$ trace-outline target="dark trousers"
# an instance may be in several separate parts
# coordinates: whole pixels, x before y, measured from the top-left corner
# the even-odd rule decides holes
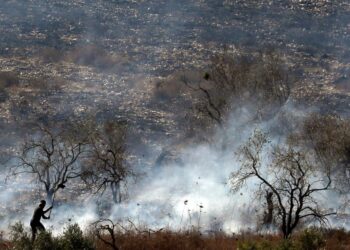
[[[32,231],[32,241],[34,241],[36,237],[37,230],[41,231],[45,231],[45,228],[40,221],[31,221],[30,224]]]

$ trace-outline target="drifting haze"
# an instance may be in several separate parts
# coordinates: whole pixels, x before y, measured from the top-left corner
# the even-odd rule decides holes
[[[105,199],[84,194],[76,200],[63,199],[64,195],[69,197],[69,190],[59,191],[58,198],[60,205],[53,210],[52,220],[44,222],[58,232],[69,221],[87,225],[100,216],[100,211],[105,210],[103,217],[126,221],[127,217],[136,224],[157,228],[168,226],[175,229],[199,226],[203,231],[220,229],[229,232],[255,226],[255,204],[247,189],[235,195],[231,194],[227,183],[230,172],[237,169],[238,163],[234,153],[241,144],[245,142],[256,128],[269,132],[276,143],[282,142],[287,134],[275,131],[287,130],[277,117],[263,123],[246,124],[250,114],[249,108],[245,114],[233,114],[226,131],[215,131],[211,143],[189,143],[176,151],[178,161],[156,165],[156,160],[164,148],[172,144],[181,133],[173,116],[158,102],[156,110],[149,110],[146,104],[151,97],[150,82],[155,78],[174,73],[177,69],[200,68],[207,66],[209,57],[226,47],[231,48],[238,47],[263,48],[267,45],[280,49],[291,61],[292,66],[297,69],[306,67],[298,73],[303,77],[302,87],[314,84],[320,92],[327,92],[322,98],[314,99],[314,111],[324,112],[328,109],[343,114],[348,112],[348,99],[346,94],[334,91],[333,87],[323,86],[325,82],[332,84],[339,78],[346,86],[348,77],[349,36],[346,32],[349,22],[349,5],[344,1],[335,1],[321,5],[314,4],[304,5],[298,1],[210,1],[46,1],[36,0],[26,4],[21,1],[6,1],[0,8],[1,37],[1,66],[4,71],[13,71],[19,74],[19,82],[25,94],[34,88],[27,81],[42,75],[57,75],[65,80],[60,91],[55,90],[49,97],[37,92],[32,95],[19,95],[17,87],[10,89],[8,94],[26,102],[22,105],[26,110],[35,105],[44,110],[51,104],[52,110],[46,113],[46,119],[57,119],[94,110],[98,119],[119,118],[128,119],[146,138],[146,157],[142,158],[143,151],[138,148],[133,149],[140,157],[138,169],[144,174],[136,184],[130,182],[128,198],[122,204],[104,208]],[[27,226],[32,213],[42,195],[39,184],[30,182],[30,177],[21,176],[0,185],[0,201],[8,207],[1,214],[2,228],[6,229],[9,224],[21,219]],[[19,117],[18,113],[10,114],[8,101],[1,106],[4,128],[9,128],[13,145],[20,144],[21,133],[28,133],[23,126],[17,136],[13,136],[13,125]],[[300,118],[308,114],[301,108],[295,110],[289,102],[283,110]],[[220,146],[229,138],[226,150]],[[34,108],[28,112],[29,116],[36,112]],[[308,94],[303,88],[298,94]],[[3,137],[9,140],[5,131]]]

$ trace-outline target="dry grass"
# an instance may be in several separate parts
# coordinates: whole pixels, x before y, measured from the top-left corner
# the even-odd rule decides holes
[[[326,234],[326,244],[325,249],[328,250],[345,250],[350,249],[350,233],[345,231],[346,230],[339,229],[341,230],[329,230]]]
[[[8,242],[2,241],[4,242],[0,242],[0,249],[3,250],[11,249],[11,244]]]
[[[44,48],[39,51],[38,54],[41,60],[45,63],[56,63],[60,62],[63,58],[63,52],[55,48],[49,47],[45,48]]]
[[[147,233],[133,233],[121,234],[117,235],[118,248],[125,250],[144,249],[165,249],[179,250],[192,249],[190,250],[199,249],[236,249],[237,244],[237,239],[233,237],[230,237],[223,235],[204,236],[199,233],[195,232],[179,233],[168,231],[161,231],[163,232]],[[97,248],[98,250],[113,249],[108,247],[103,243],[98,241]]]
[[[254,249],[258,250],[269,249],[282,249],[281,246],[283,243],[283,238],[278,235],[267,235],[247,234],[233,235],[231,236],[223,234],[203,235],[197,232],[182,232],[160,231],[162,232],[146,233],[137,233],[117,234],[117,240],[119,249],[128,250],[142,249],[153,250],[194,250],[198,249],[213,250]],[[341,250],[350,249],[350,233],[346,232],[343,230],[330,230],[324,234],[325,244],[320,248],[314,249]],[[285,249],[307,249],[301,245],[300,235],[296,234],[292,239],[292,242],[295,243],[294,248],[282,248]],[[113,248],[107,247],[103,242],[97,241],[97,250],[108,250]]]
[[[197,250],[201,249],[206,250],[233,250],[237,249],[244,250],[278,250],[282,249],[289,250],[310,249],[315,250],[319,249],[326,250],[346,250],[350,249],[350,233],[341,229],[332,229],[327,231],[322,230],[323,233],[309,234],[310,238],[305,238],[305,234],[303,231],[295,234],[287,245],[280,235],[262,235],[251,233],[242,233],[238,235],[228,235],[221,233],[207,235],[203,235],[196,231],[182,232],[176,232],[164,230],[156,232],[152,231],[139,231],[137,232],[129,231],[125,233],[117,233],[116,240],[118,249],[129,250]],[[112,250],[114,249],[99,240],[95,239],[96,250]],[[4,240],[0,240],[0,250],[7,250],[11,249],[11,243]],[[317,239],[321,239],[322,243],[317,247],[311,244]],[[109,242],[108,235],[103,238]],[[92,234],[88,238],[94,237]]]
[[[87,45],[83,46],[77,47],[67,52],[64,59],[66,61],[72,62],[81,65],[92,67],[94,67],[99,70],[105,70],[109,71],[110,70],[125,69],[130,66],[129,58],[127,56],[117,55],[112,54],[108,52],[102,48],[94,45]]]

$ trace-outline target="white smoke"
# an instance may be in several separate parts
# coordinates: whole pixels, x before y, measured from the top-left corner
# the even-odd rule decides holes
[[[230,125],[226,131],[219,130],[213,138],[213,143],[191,144],[185,146],[178,152],[178,156],[181,160],[181,165],[174,162],[167,165],[150,168],[145,166],[143,170],[146,175],[137,182],[129,186],[129,198],[118,205],[114,205],[100,214],[99,204],[109,205],[113,202],[107,198],[108,192],[103,198],[85,194],[80,197],[75,197],[66,189],[61,191],[58,198],[60,202],[54,206],[50,220],[43,220],[43,224],[55,233],[61,233],[65,226],[71,223],[77,223],[83,228],[88,228],[91,223],[102,217],[125,223],[131,221],[139,228],[145,227],[154,229],[167,228],[174,230],[188,230],[195,227],[203,232],[222,231],[228,233],[255,228],[257,221],[257,214],[262,212],[263,207],[260,201],[256,199],[254,191],[259,183],[252,181],[239,193],[231,193],[228,181],[231,172],[237,170],[240,164],[235,153],[240,146],[248,139],[257,128],[266,132],[281,125],[276,117],[270,121],[247,123],[252,118],[245,112],[241,113],[245,115],[232,114]],[[19,177],[11,183],[0,186],[0,200],[15,208],[21,199],[26,200],[25,209],[20,211],[13,210],[10,217],[5,211],[1,221],[1,230],[6,230],[9,224],[19,220],[29,227],[29,221],[41,195],[37,192],[38,185],[30,180],[25,181],[23,177]],[[321,205],[327,207],[327,201],[332,200],[332,206],[337,207],[340,203],[340,198],[333,193],[328,192],[320,196]],[[289,105],[282,110],[294,114],[293,121],[302,120],[307,113],[304,109],[301,113]],[[269,138],[276,144],[283,143],[285,135],[275,135]],[[29,197],[28,186],[37,195],[31,197],[38,200],[24,199],[23,194]],[[346,223],[339,224],[339,220],[334,219],[330,221],[333,225],[349,227]],[[227,145],[225,149],[221,148],[224,141]]]

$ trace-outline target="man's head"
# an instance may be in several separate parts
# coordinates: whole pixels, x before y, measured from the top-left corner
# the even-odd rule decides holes
[[[46,201],[45,200],[41,200],[39,206],[40,208],[44,208],[46,204]]]

